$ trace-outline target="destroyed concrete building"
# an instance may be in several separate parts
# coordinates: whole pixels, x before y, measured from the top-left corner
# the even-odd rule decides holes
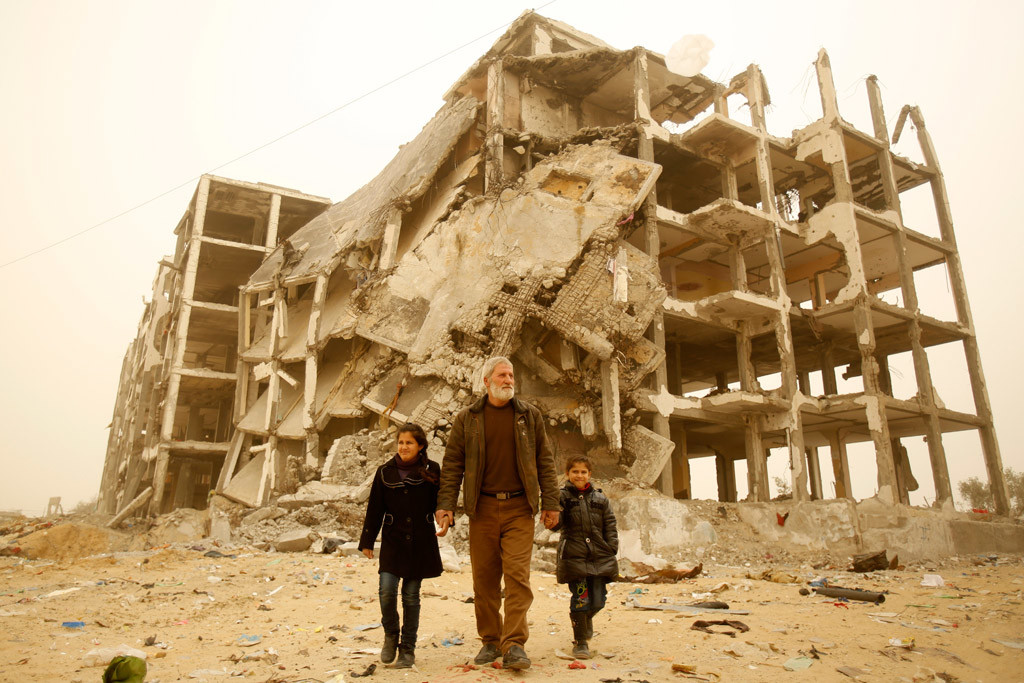
[[[160,260],[150,300],[146,303],[137,334],[125,355],[113,414],[97,509],[107,513],[127,511],[151,500],[154,482],[161,482],[153,510],[158,512],[181,507],[205,508],[207,496],[221,470],[235,427],[232,417],[237,383],[238,291],[271,251],[329,205],[329,200],[274,186],[203,175],[191,203],[173,232],[178,236],[174,255]]]
[[[837,498],[851,498],[848,444],[873,444],[880,502],[906,504],[912,478],[902,438],[926,436],[937,503],[953,498],[942,434],[977,429],[998,513],[1009,511],[1001,461],[943,178],[921,111],[905,106],[894,131],[888,130],[875,77],[867,80],[873,131],[859,131],[841,117],[827,53],[815,59],[823,116],[786,138],[766,130],[767,83],[754,64],[725,84],[672,72],[664,57],[641,47],[623,52],[564,24],[527,12],[446,92],[442,108],[372,181],[339,204],[269,186],[204,177],[181,225],[175,258],[161,263],[139,332],[125,359],[103,475],[99,509],[122,515],[145,504],[153,514],[182,506],[203,507],[209,491],[256,508],[310,480],[342,481],[354,446],[366,431],[411,420],[425,427],[439,458],[451,417],[482,389],[477,371],[488,356],[506,354],[516,362],[518,393],[543,408],[558,457],[587,452],[602,478],[620,476],[676,498],[691,498],[690,461],[715,457],[720,501],[736,501],[736,462],[746,463],[748,501],[769,500],[767,459],[770,449],[785,449],[796,501],[825,498],[818,449],[829,449]],[[934,392],[927,348],[962,343],[976,410],[971,414],[947,409]],[[939,266],[948,273],[957,319],[938,320],[920,312],[914,273]],[[903,223],[900,194],[927,184],[931,189],[941,235],[929,236]],[[919,392],[911,398],[893,397],[888,358],[909,351]],[[910,121],[916,128],[923,164],[894,154],[889,147]],[[862,390],[839,394],[837,374],[861,380]],[[748,109],[749,125],[729,115]]]

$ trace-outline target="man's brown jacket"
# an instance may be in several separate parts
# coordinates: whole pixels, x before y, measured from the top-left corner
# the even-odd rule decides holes
[[[463,484],[463,504],[467,515],[472,519],[475,513],[485,463],[483,403],[487,400],[486,394],[454,417],[443,460],[437,507],[442,510],[455,510],[460,484]],[[533,513],[543,510],[559,510],[559,493],[554,458],[544,427],[543,415],[537,407],[513,397],[517,469]]]

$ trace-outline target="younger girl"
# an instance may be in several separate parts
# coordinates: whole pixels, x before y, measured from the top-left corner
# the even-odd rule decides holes
[[[436,577],[443,571],[433,520],[438,495],[439,465],[427,458],[427,441],[425,433],[419,425],[407,423],[398,429],[397,455],[377,469],[373,480],[360,541],[359,549],[372,560],[375,540],[383,524],[380,557],[379,599],[384,633],[381,661],[388,664],[394,661],[398,652],[395,668],[410,668],[415,662],[414,652],[420,615],[420,588],[422,579]],[[397,606],[397,595],[400,578],[402,582],[402,602],[404,619],[400,630]]]
[[[566,463],[567,483],[560,492],[560,521],[554,530],[561,530],[556,574],[558,583],[568,583],[570,590],[570,616],[574,638],[573,656],[582,659],[589,659],[588,641],[593,637],[593,616],[605,606],[606,584],[618,575],[617,553],[618,539],[616,520],[607,497],[590,483],[592,466],[588,458],[579,456],[570,458]]]

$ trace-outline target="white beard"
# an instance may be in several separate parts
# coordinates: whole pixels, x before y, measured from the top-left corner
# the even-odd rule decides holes
[[[490,387],[489,390],[490,395],[497,400],[502,401],[510,401],[514,396],[514,387]]]

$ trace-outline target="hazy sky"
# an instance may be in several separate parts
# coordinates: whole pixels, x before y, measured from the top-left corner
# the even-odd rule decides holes
[[[340,200],[371,178],[431,117],[448,87],[526,7],[510,3],[453,2],[97,2],[0,0],[0,203],[0,264],[88,228],[187,181],[186,186],[60,246],[0,269],[0,370],[4,385],[0,397],[0,508],[40,513],[50,496],[62,495],[66,507],[97,494],[122,357],[133,336],[160,257],[174,251],[174,230],[202,172],[281,185]],[[754,61],[764,69],[772,99],[770,132],[783,137],[821,115],[812,62],[821,46],[830,52],[843,117],[870,132],[864,77],[874,72],[880,78],[890,129],[905,102],[921,106],[945,173],[1005,465],[1024,470],[1024,421],[1013,415],[1020,389],[1021,307],[1011,281],[1024,247],[1017,202],[1024,179],[1021,167],[1020,89],[1024,11],[1019,3],[787,2],[685,2],[556,0],[539,10],[624,50],[639,44],[664,54],[683,34],[704,33],[716,43],[704,75],[724,82]],[[961,347],[929,350],[940,396],[950,408],[974,410]],[[953,481],[985,472],[975,431],[944,437]],[[453,54],[238,162],[221,165],[458,47]],[[952,318],[948,288],[941,273],[921,276],[922,309]],[[853,460],[857,496],[873,494],[873,456],[855,449]],[[908,443],[925,498],[933,497],[926,450],[918,439]],[[908,225],[934,232],[934,216],[915,196],[905,211]],[[895,363],[896,381],[914,376],[910,364]],[[900,143],[900,151],[919,158],[916,145]],[[713,477],[695,492],[713,495]],[[785,468],[781,458],[771,458],[773,474]],[[709,471],[707,459],[695,465],[695,474]]]

